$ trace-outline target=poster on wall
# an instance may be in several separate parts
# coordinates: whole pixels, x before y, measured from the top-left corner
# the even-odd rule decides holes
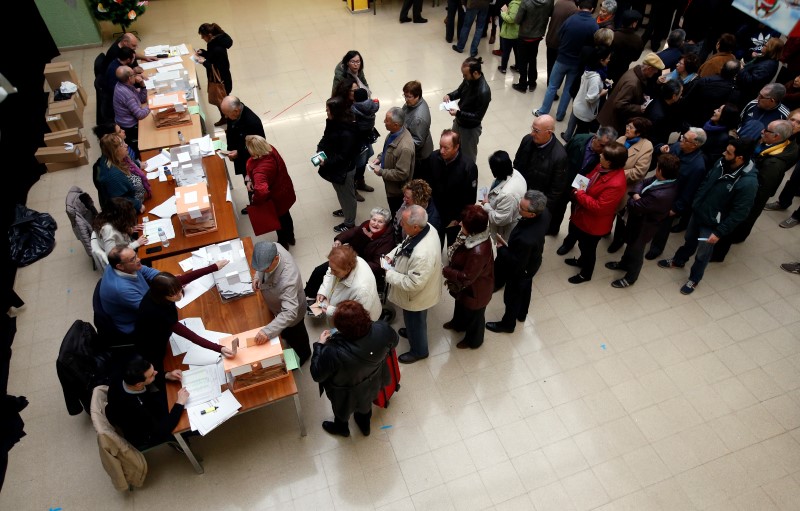
[[[792,36],[800,36],[800,0],[733,0],[733,5],[741,11],[785,35]]]

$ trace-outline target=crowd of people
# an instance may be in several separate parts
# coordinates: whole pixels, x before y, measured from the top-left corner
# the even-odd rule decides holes
[[[430,111],[419,80],[403,84],[404,105],[381,112],[366,79],[364,55],[351,49],[336,64],[324,132],[318,146],[317,174],[333,186],[340,207],[331,214],[340,219],[330,253],[304,283],[289,250],[296,240],[289,210],[296,200],[290,176],[276,148],[267,142],[261,120],[231,92],[226,50],[233,41],[214,24],[201,25],[200,34],[209,45],[203,59],[219,63],[228,94],[219,104],[231,159],[251,195],[250,209],[270,201],[280,219],[277,243],[262,241],[255,244],[253,288],[260,291],[275,319],[259,332],[256,343],[281,335],[298,353],[333,404],[334,419],[321,425],[329,433],[348,437],[350,415],[367,436],[373,396],[388,377],[382,361],[404,336],[410,348],[397,359],[407,365],[429,357],[427,311],[441,303],[444,290],[454,298],[453,315],[442,327],[463,334],[457,349],[479,349],[486,331],[510,334],[529,314],[533,279],[542,263],[546,235],[557,236],[569,210],[567,234],[555,252],[560,256],[579,251],[563,261],[578,270],[567,282],[578,285],[593,279],[600,239],[612,235],[608,253],[625,252],[604,267],[624,273],[609,284],[619,290],[636,284],[646,260],[658,260],[652,268],[679,269],[695,258],[681,292],[688,296],[700,285],[710,262],[723,261],[734,244],[745,242],[762,210],[787,210],[800,192],[800,65],[778,34],[753,48],[746,29],[717,18],[702,39],[696,26],[709,2],[696,1],[681,9],[682,28],[664,22],[678,10],[678,2],[652,2],[644,37],[638,34],[645,16],[644,2],[573,0],[448,1],[445,38],[459,54],[465,50],[472,23],[476,24],[469,55],[461,65],[461,84],[443,97],[453,121],[434,144]],[[182,329],[174,307],[183,283],[224,266],[226,260],[179,277],[154,271],[138,262],[135,218],[148,194],[131,133],[140,112],[128,106],[141,91],[128,45],[122,43],[113,102],[114,122],[96,128],[104,154],[95,170],[103,211],[96,224],[97,238],[109,252],[99,297],[121,334],[132,336],[139,355],[124,374],[127,394],[158,379],[167,337],[173,331],[229,357],[235,354]],[[536,88],[538,45],[544,39],[547,51],[547,91],[513,157],[501,149],[487,156],[494,181],[479,189],[477,162],[484,118],[493,100],[477,50],[485,28],[495,42],[497,20],[500,25],[499,70],[521,75],[511,88],[524,94]],[[364,180],[365,171],[383,179],[386,200],[363,220],[357,214],[361,193],[375,191]],[[311,348],[304,320],[316,311],[332,325]],[[420,1],[403,4],[399,21],[423,23]],[[503,290],[503,317],[485,319],[485,310],[494,293]],[[684,232],[684,243],[671,258],[660,259],[670,234]],[[403,326],[396,332],[386,321],[391,304],[401,311]],[[800,223],[800,208],[779,225],[788,229]],[[793,166],[794,171],[776,200],[770,201]],[[800,274],[800,262],[781,266],[788,272]],[[642,54],[647,43],[655,50],[667,39],[666,49]],[[568,120],[565,131],[556,136],[556,123]]]

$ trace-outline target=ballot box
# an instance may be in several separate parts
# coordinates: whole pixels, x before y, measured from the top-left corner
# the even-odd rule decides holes
[[[213,205],[210,200],[207,186],[205,182],[201,182],[193,185],[177,187],[175,191],[177,214],[185,236],[197,235],[217,230],[217,226],[215,218]]]
[[[225,375],[229,390],[235,393],[247,389],[258,386],[287,375],[288,373],[281,343],[279,338],[274,338],[263,344],[259,345],[255,343],[255,338],[261,327],[236,334],[220,339],[219,344],[231,348],[235,341],[239,344],[235,358],[223,358]]]

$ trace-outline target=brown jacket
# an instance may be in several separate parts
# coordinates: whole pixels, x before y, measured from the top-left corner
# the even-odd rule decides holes
[[[646,82],[641,70],[641,66],[637,65],[623,74],[618,83],[616,83],[599,113],[597,119],[601,126],[612,126],[620,133],[624,132],[625,125],[630,118],[642,115],[643,111],[641,107],[644,102],[644,93]]]
[[[467,248],[470,240],[455,251],[449,265],[443,268],[443,276],[447,281],[459,284],[464,288],[453,296],[466,308],[472,310],[476,310],[486,307],[491,300],[494,289],[494,270],[492,246],[492,241],[488,237],[473,247]]]
[[[720,74],[725,63],[731,60],[736,60],[736,57],[732,53],[726,52],[718,52],[708,58],[700,67],[697,74],[701,77],[706,77]]]
[[[416,151],[412,135],[405,127],[401,134],[391,142],[386,149],[381,176],[383,178],[387,197],[403,197],[403,186],[409,182],[413,177]]]

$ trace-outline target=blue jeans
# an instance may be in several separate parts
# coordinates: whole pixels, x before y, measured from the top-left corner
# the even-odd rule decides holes
[[[679,248],[673,258],[674,262],[680,265],[685,264],[696,251],[695,261],[690,270],[689,280],[698,283],[702,280],[706,268],[712,256],[714,245],[704,241],[700,242],[697,238],[708,238],[713,231],[712,228],[698,224],[694,215],[690,220],[685,234],[684,245]]]
[[[410,347],[410,353],[419,357],[426,357],[429,353],[428,349],[427,326],[427,310],[417,311],[411,311],[403,310],[403,316],[406,330]]]
[[[464,22],[460,32],[457,44],[458,51],[463,51],[465,47],[473,21],[477,20],[476,28],[473,37],[470,52],[471,56],[477,55],[480,41],[488,16],[488,9],[467,9],[465,13]]]
[[[556,120],[560,121],[565,118],[567,109],[569,105],[571,97],[569,93],[574,81],[579,76],[579,71],[576,66],[565,65],[560,61],[556,60],[548,80],[548,85],[542,105],[538,110],[540,114],[549,114],[555,96],[562,82],[566,79],[557,110],[556,116]]]

